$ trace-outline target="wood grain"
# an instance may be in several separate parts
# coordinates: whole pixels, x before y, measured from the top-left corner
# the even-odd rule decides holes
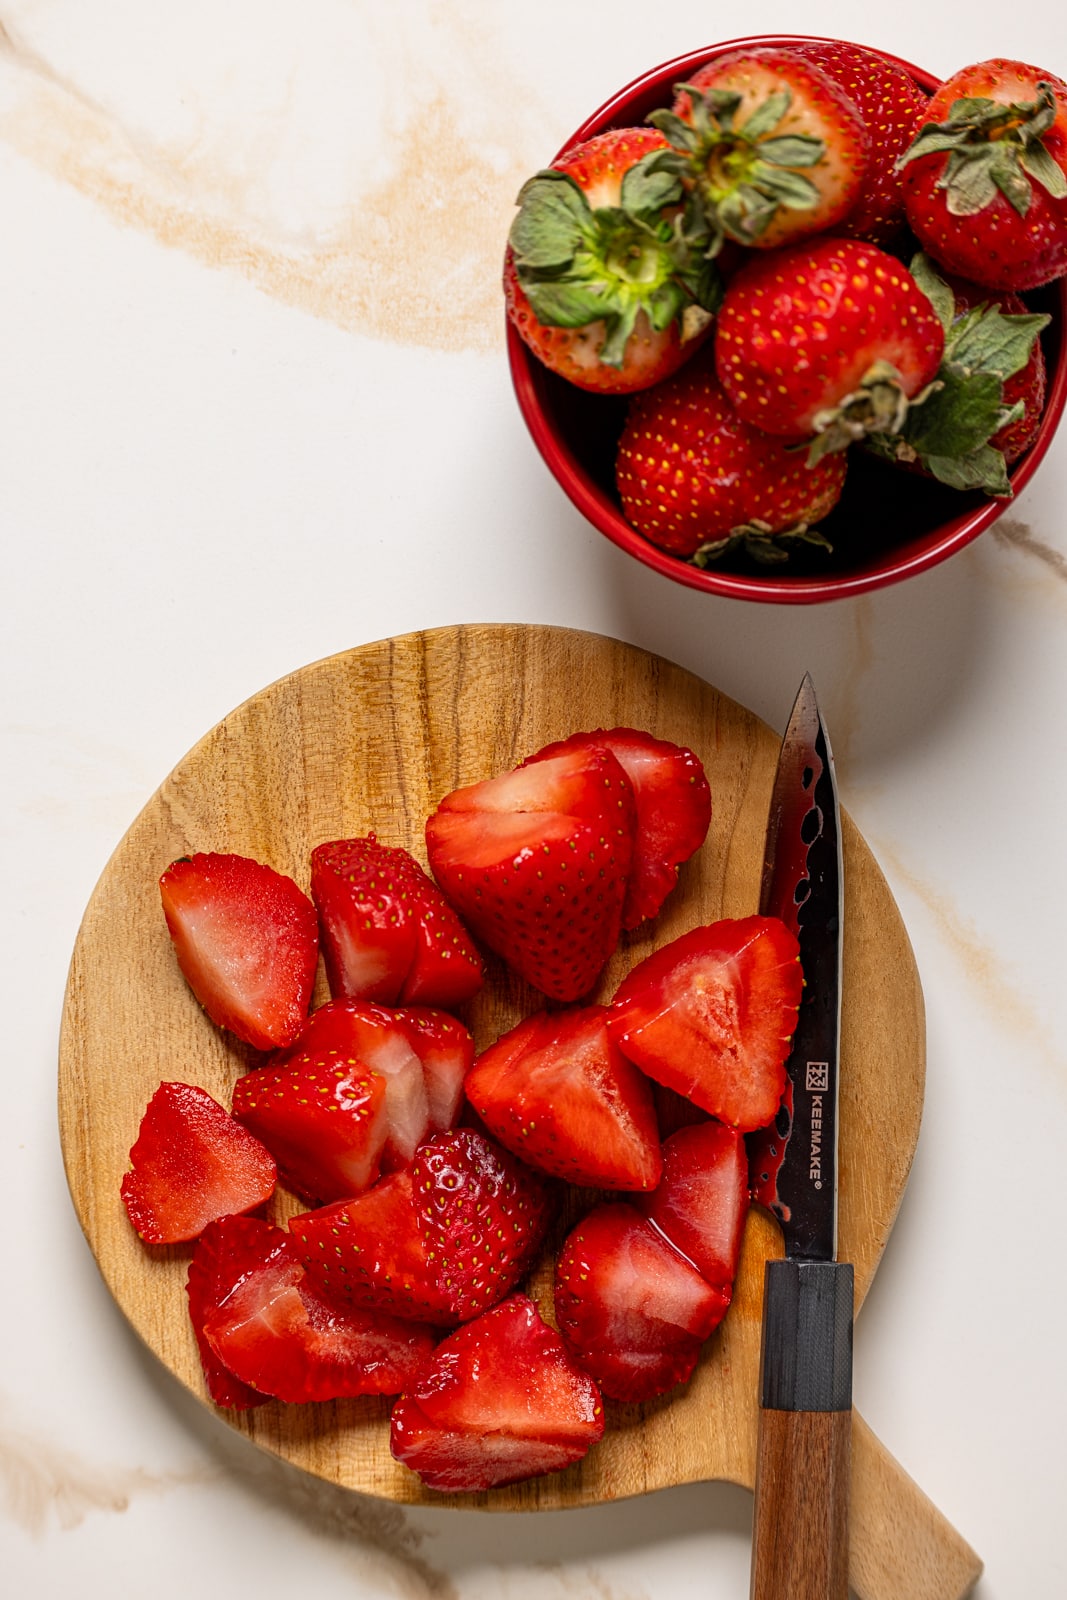
[[[601,636],[543,627],[484,625],[440,629],[363,646],[306,667],[255,695],[203,738],[165,780],[116,849],[88,905],[72,958],[62,1027],[59,1079],[61,1135],[70,1188],[81,1224],[113,1296],[143,1340],[190,1391],[207,1401],[183,1299],[189,1250],[143,1247],[125,1219],[118,1186],[146,1102],[161,1078],[196,1081],[225,1104],[248,1055],[202,1015],[176,968],[160,910],[157,879],[170,860],[193,850],[236,850],[265,860],[307,886],[309,850],[323,840],[373,831],[424,860],[423,820],[448,789],[506,769],[546,742],[580,729],[630,724],[695,748],[707,767],[715,806],[711,833],[656,923],[627,936],[601,981],[601,999],[651,949],[695,924],[756,909],[766,814],[779,740],[763,723],[699,679],[658,657]],[[391,1500],[508,1509],[554,1508],[610,1500],[700,1478],[754,1483],[758,1352],[764,1259],[782,1252],[780,1235],[767,1216],[752,1214],[733,1307],[688,1386],[648,1406],[611,1406],[607,1436],[580,1467],[480,1497],[433,1496],[389,1456],[387,1403],[370,1399],[299,1408],[273,1404],[226,1419],[267,1449],[327,1480]],[[840,1254],[855,1264],[857,1305],[863,1300],[896,1215],[918,1136],[924,1085],[924,1003],[902,921],[871,853],[845,816],[846,913],[840,1209]],[[480,1047],[542,1003],[537,995],[491,961],[489,982],[466,1015]],[[549,1310],[550,1261],[532,1279],[532,1291]],[[297,1206],[281,1194],[274,1213],[283,1221]]]
[[[758,1443],[751,1600],[848,1600],[848,1528],[851,1413],[767,1410],[760,1414]]]

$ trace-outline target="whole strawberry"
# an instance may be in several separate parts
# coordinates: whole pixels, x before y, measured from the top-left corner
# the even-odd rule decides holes
[[[719,298],[718,273],[704,255],[703,238],[691,243],[681,218],[683,189],[676,177],[646,172],[647,158],[667,146],[664,137],[648,128],[610,130],[574,147],[523,186],[503,271],[507,315],[524,342],[545,365],[581,388],[602,392],[629,392],[655,382],[672,372],[695,350]]]
[[[740,416],[749,424],[792,440],[820,436],[817,452],[840,449],[871,432],[898,432],[910,402],[920,396],[937,374],[944,343],[943,328],[930,303],[901,263],[875,246],[829,236],[748,261],[732,279],[716,326],[715,361],[720,382]]]
[[[909,146],[927,114],[928,97],[903,66],[864,46],[838,41],[814,41],[792,47],[797,55],[816,65],[841,87],[860,113],[870,136],[868,163],[859,197],[848,215],[834,228],[839,234],[885,245],[899,232],[906,222],[902,183],[895,164]]]
[[[847,215],[859,197],[868,161],[869,137],[859,111],[836,82],[817,65],[788,49],[758,48],[735,50],[706,64],[678,89],[672,111],[654,112],[649,120],[671,140],[672,152],[651,158],[650,170],[676,174],[695,199],[708,233],[710,253],[714,254],[726,238],[764,250],[830,228]]]
[[[927,122],[900,161],[908,221],[926,251],[945,268],[968,280],[997,289],[1024,290],[1042,285],[1067,272],[1067,84],[1049,72],[1014,60],[996,58],[965,68],[948,79],[929,102]]]
[[[813,466],[789,443],[751,426],[735,411],[717,378],[709,354],[704,354],[669,381],[632,399],[617,453],[616,481],[626,519],[656,546],[703,565],[740,545],[758,561],[780,561],[795,540],[827,545],[814,526],[833,509],[842,492],[847,468],[844,453],[827,454]]]

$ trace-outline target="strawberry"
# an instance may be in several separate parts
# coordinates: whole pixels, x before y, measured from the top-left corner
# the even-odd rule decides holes
[[[704,258],[701,238],[691,243],[681,218],[682,186],[668,175],[647,176],[647,157],[666,146],[665,138],[649,129],[612,129],[574,147],[526,183],[518,198],[519,210],[510,231],[504,274],[506,312],[520,337],[540,361],[578,387],[599,392],[623,393],[647,386],[672,373],[697,347],[718,301],[718,274]]]
[[[550,1214],[549,1196],[541,1180],[514,1157],[474,1130],[464,1129],[436,1135],[419,1149],[412,1168],[413,1197],[428,1261],[448,1294],[454,1318],[466,1321],[498,1301],[524,1276],[544,1238]]]
[[[254,1393],[272,1396],[291,1404],[374,1394],[396,1394],[418,1378],[432,1351],[435,1337],[429,1329],[372,1311],[340,1313],[312,1289],[292,1240],[283,1230],[255,1219],[228,1217],[215,1224],[206,1245],[215,1275],[230,1273],[230,1286],[205,1314],[200,1336],[216,1362]]]
[[[391,1450],[394,1458],[418,1474],[428,1488],[445,1491],[478,1491],[555,1471],[579,1461],[604,1433],[603,1405],[595,1383],[569,1359],[560,1337],[544,1323],[531,1299],[517,1293],[449,1336],[438,1348],[428,1367],[395,1404],[391,1420]]]
[[[688,1260],[711,1286],[730,1293],[736,1276],[749,1200],[748,1160],[743,1137],[738,1131],[713,1120],[680,1129],[665,1141],[662,1148],[663,1176],[655,1191],[634,1201],[639,1209]]]
[[[794,441],[819,435],[813,458],[875,432],[900,432],[910,401],[919,399],[936,376],[944,345],[943,328],[927,299],[902,263],[874,246],[855,240],[823,238],[750,260],[733,276],[716,328],[715,363],[722,386],[741,418],[752,426]]]
[[[386,1080],[352,1055],[313,1050],[296,1053],[278,1065],[267,1065],[245,1074],[235,1085],[232,1106],[234,1116],[260,1139],[276,1160],[282,1182],[304,1199],[316,1203],[346,1198],[367,1188],[378,1176],[382,1149],[388,1132],[385,1108]]]
[[[633,786],[636,808],[636,827],[633,858],[622,915],[622,929],[631,930],[645,919],[655,916],[677,881],[679,866],[703,844],[710,825],[712,806],[710,790],[702,763],[692,750],[654,737],[643,731],[622,727],[575,734],[566,740],[545,747],[525,763],[547,759],[582,745],[606,748],[615,755]]]
[[[1051,73],[1015,60],[995,58],[963,68],[943,83],[929,102],[926,122],[900,161],[908,221],[924,249],[942,266],[967,280],[997,289],[1026,291],[1067,273],[1067,83]]]
[[[563,1001],[577,1000],[590,991],[618,941],[636,830],[633,788],[613,753],[602,748],[577,749],[446,794],[426,824],[427,851],[434,876],[477,936],[546,996]]]
[[[359,1197],[292,1218],[289,1226],[313,1284],[330,1302],[341,1307],[376,1307],[412,1320],[449,1324],[474,1316],[508,1292],[526,1270],[544,1235],[549,1215],[548,1197],[539,1179],[490,1141],[471,1129],[437,1136],[421,1147],[412,1166],[391,1174]]]
[[[620,1202],[598,1205],[570,1232],[557,1261],[555,1296],[557,1322],[566,1347],[608,1397],[631,1402],[650,1400],[689,1378],[699,1357],[702,1343],[719,1323],[729,1304],[729,1291],[711,1287],[673,1245],[629,1204]]]
[[[632,400],[617,450],[616,481],[625,517],[639,532],[659,547],[703,567],[739,547],[761,563],[785,560],[789,546],[798,542],[829,546],[815,525],[833,509],[842,492],[847,467],[844,453],[828,454],[812,465],[788,443],[749,425],[735,411],[717,379],[711,359],[703,355],[675,378]]]
[[[440,1286],[418,1226],[410,1167],[391,1173],[361,1195],[292,1217],[288,1226],[313,1287],[331,1304],[345,1311],[355,1308],[380,1309],[405,1319],[444,1325],[456,1321],[449,1292]]]
[[[389,1004],[415,1002],[448,1008],[469,999],[482,985],[482,964],[464,927],[435,884],[406,850],[381,845],[373,833],[366,837],[334,841],[317,846],[311,855],[311,893],[319,915],[323,953],[331,994],[336,998],[368,999]]]
[[[846,216],[833,226],[836,233],[884,245],[900,232],[906,221],[902,186],[896,166],[923,122],[928,108],[928,96],[901,65],[864,46],[829,39],[792,45],[791,52],[814,64],[835,81],[859,111],[869,134],[870,144],[867,167],[858,198]]]
[[[194,1240],[211,1221],[228,1214],[251,1211],[265,1203],[273,1193],[276,1180],[275,1162],[262,1143],[234,1119],[203,1088],[179,1082],[162,1082],[148,1103],[130,1156],[131,1168],[121,1179],[121,1196],[131,1222],[143,1241],[153,1244],[169,1244]]]
[[[259,1263],[262,1234],[259,1225],[246,1228],[242,1225],[255,1220],[231,1215],[208,1224],[200,1235],[189,1264],[186,1286],[189,1313],[209,1394],[216,1405],[230,1409],[246,1409],[263,1404],[269,1397],[239,1380],[215,1355],[204,1335],[204,1322],[225,1300],[239,1281]]]
[[[709,233],[708,249],[714,255],[725,239],[766,250],[831,228],[847,215],[859,197],[868,161],[869,137],[859,111],[833,78],[792,50],[774,47],[736,49],[707,63],[678,88],[672,110],[652,113],[649,119],[669,140],[672,150],[649,161],[650,171],[675,175],[694,195]]]
[[[753,916],[694,928],[639,963],[622,982],[613,999],[608,1027],[620,1048],[649,1076],[681,1093],[726,1124],[746,1131],[766,1125],[776,1114],[785,1084],[785,1063],[797,1015],[803,982],[796,937],[776,918]]]
[[[318,956],[317,922],[313,905],[293,881],[268,866],[235,854],[202,853],[173,862],[159,880],[164,913],[181,971],[211,1020],[261,1051],[289,1044],[299,1031],[310,1004]]]
[[[660,1177],[661,1163],[657,1125],[649,1082],[613,1044],[606,1026],[606,1006],[533,1015],[501,1037],[478,1058],[466,1082],[467,1097],[484,1124],[505,1147],[542,1172],[577,1184],[627,1190],[653,1189]]]
[[[453,1127],[459,1117],[465,1078],[475,1058],[474,1041],[468,1029],[460,1022],[443,1011],[429,1007],[409,1006],[394,1013],[421,1062],[428,1109],[428,1131],[444,1131]]]

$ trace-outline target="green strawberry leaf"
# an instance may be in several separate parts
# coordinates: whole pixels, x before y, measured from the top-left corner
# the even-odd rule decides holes
[[[951,363],[943,363],[938,375],[938,387],[922,404],[909,409],[901,435],[921,459],[964,457],[988,441],[997,430],[1002,410],[1003,383],[995,373],[969,373]]]
[[[917,285],[930,301],[947,337],[951,330],[955,312],[955,298],[949,285],[940,277],[928,256],[920,252],[913,257],[909,265],[909,271]]]
[[[979,489],[994,497],[1012,497],[1012,491],[1003,454],[989,445],[983,445],[965,458],[929,456],[924,459],[924,464],[934,477],[949,486],[960,490]]]
[[[759,155],[762,160],[776,166],[795,168],[816,165],[825,155],[825,142],[817,138],[800,135],[791,135],[760,140]]]
[[[666,207],[680,202],[684,193],[678,174],[651,164],[658,152],[654,152],[645,157],[625,173],[621,184],[620,205],[623,212],[636,222],[655,222]]]
[[[738,130],[743,137],[750,141],[762,140],[778,124],[789,109],[792,102],[792,94],[787,88],[771,95],[757,107]]]
[[[582,282],[532,281],[523,286],[537,319],[544,324],[571,328],[583,326],[600,320],[611,312],[600,285]]]
[[[511,226],[509,240],[518,270],[525,268],[540,272],[562,271],[569,267],[592,227],[592,214],[582,190],[567,174],[547,170],[537,174],[524,185],[518,197],[520,209]]]

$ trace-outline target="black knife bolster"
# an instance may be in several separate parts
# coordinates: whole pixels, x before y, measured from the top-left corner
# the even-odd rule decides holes
[[[852,1264],[829,1261],[798,1261],[785,1259],[766,1262],[760,1388],[762,1408],[772,1410],[830,1412],[852,1409],[852,1340],[854,1288]]]

